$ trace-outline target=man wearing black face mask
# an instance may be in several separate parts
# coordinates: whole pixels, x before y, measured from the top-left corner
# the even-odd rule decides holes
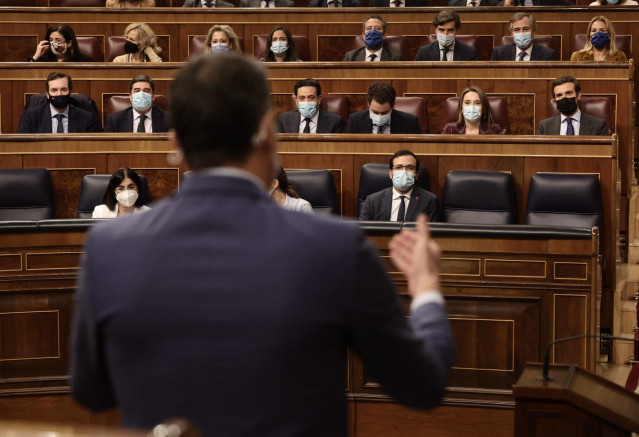
[[[540,122],[537,132],[538,135],[610,135],[610,131],[607,126],[605,120],[585,113],[580,111],[578,103],[581,97],[581,88],[578,80],[570,76],[562,76],[554,81],[552,87],[553,98],[555,99],[557,108],[562,115],[545,119]]]
[[[383,18],[377,15],[373,15],[364,20],[362,37],[366,47],[361,47],[346,53],[344,61],[368,62],[389,61],[402,61],[403,59],[401,55],[384,47],[384,40],[386,33],[387,24]]]
[[[71,77],[64,73],[54,72],[47,77],[46,86],[46,96],[50,104],[28,109],[24,112],[19,124],[18,133],[70,133],[101,132],[102,128],[96,116],[92,113],[83,109],[70,105],[70,99],[72,87]]]

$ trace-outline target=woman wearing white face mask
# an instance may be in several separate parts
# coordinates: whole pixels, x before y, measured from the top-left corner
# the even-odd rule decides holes
[[[66,24],[60,24],[52,26],[48,29],[44,40],[39,43],[34,54],[29,60],[31,62],[92,62],[89,58],[81,53],[78,48],[76,36],[72,28]]]
[[[242,52],[239,39],[233,29],[228,25],[215,25],[209,29],[204,45],[205,49],[214,53],[225,52],[233,52],[240,53]]]
[[[469,135],[478,134],[501,134],[501,126],[495,123],[493,117],[488,100],[485,94],[479,87],[472,86],[467,88],[463,91],[459,100],[458,109],[458,121],[455,123],[449,123],[444,126],[441,134],[465,134]]]
[[[144,187],[138,174],[129,168],[124,167],[117,170],[111,177],[103,199],[104,204],[96,206],[92,214],[92,218],[114,218],[128,215],[150,209],[150,208],[142,204],[148,199],[148,193],[144,191]]]
[[[310,203],[300,197],[289,182],[285,171],[281,165],[276,178],[272,182],[269,188],[269,195],[277,204],[285,209],[297,212],[308,213],[313,214],[314,212]]]
[[[270,33],[267,39],[267,50],[265,55],[259,60],[265,62],[301,62],[301,60],[297,54],[295,43],[289,30],[283,26],[276,26]]]

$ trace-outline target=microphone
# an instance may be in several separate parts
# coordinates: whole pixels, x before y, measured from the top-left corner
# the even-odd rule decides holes
[[[578,339],[589,338],[598,338],[604,340],[621,340],[626,341],[635,342],[639,341],[639,339],[633,338],[622,337],[614,336],[607,334],[583,334],[581,335],[573,336],[561,338],[555,340],[548,344],[544,359],[543,367],[543,371],[542,375],[537,378],[538,381],[553,381],[554,379],[548,376],[549,370],[549,366],[550,350],[555,344]]]

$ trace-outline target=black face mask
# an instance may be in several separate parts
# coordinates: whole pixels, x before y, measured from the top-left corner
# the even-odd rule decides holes
[[[130,41],[126,41],[124,47],[125,53],[130,54],[136,53],[140,50],[139,49],[138,45],[135,44]]]
[[[70,94],[65,94],[67,95],[49,96],[48,100],[51,105],[58,109],[62,109],[67,107],[69,105],[70,101]]]
[[[576,111],[578,106],[577,104],[576,97],[569,97],[571,98],[566,97],[556,101],[556,106],[559,111],[566,116],[573,115]]]

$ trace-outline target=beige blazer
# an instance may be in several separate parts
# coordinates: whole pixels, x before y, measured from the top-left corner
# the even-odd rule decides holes
[[[144,8],[151,7],[155,7],[155,0],[140,0],[139,6],[133,6],[130,4],[127,5],[127,1],[113,0],[106,0],[106,8],[116,8],[139,7]]]
[[[145,56],[145,62],[151,62],[153,63],[162,62],[162,58],[150,47],[148,47],[144,50]],[[119,63],[126,63],[135,62],[131,60],[131,54],[126,54],[115,57],[112,62]]]

